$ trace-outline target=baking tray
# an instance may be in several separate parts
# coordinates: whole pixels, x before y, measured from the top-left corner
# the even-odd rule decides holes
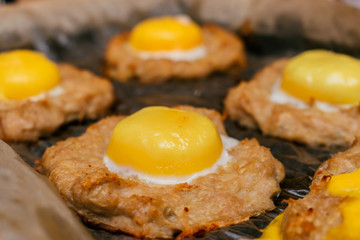
[[[236,34],[242,34],[246,44],[249,68],[244,72],[228,74],[220,73],[215,73],[203,79],[183,81],[175,79],[165,83],[148,85],[136,82],[122,83],[112,81],[115,89],[116,102],[106,115],[130,114],[146,106],[155,105],[173,106],[179,104],[187,104],[200,107],[213,108],[221,112],[223,108],[223,100],[229,88],[236,85],[241,81],[248,81],[253,74],[267,64],[279,58],[293,56],[304,50],[321,47],[356,54],[347,48],[340,45],[331,45],[327,42],[323,44],[316,41],[300,38],[296,35],[285,36],[246,34],[237,30]],[[281,185],[281,192],[273,198],[276,205],[276,209],[252,218],[246,222],[218,229],[197,237],[205,239],[228,239],[251,238],[259,237],[263,228],[287,206],[286,200],[290,198],[297,199],[306,195],[314,173],[317,167],[324,161],[328,159],[336,152],[345,149],[337,148],[310,148],[303,145],[263,135],[258,130],[249,130],[241,127],[234,122],[226,120],[226,128],[230,136],[241,140],[247,138],[257,138],[260,144],[270,148],[273,155],[284,164],[286,171],[286,176]],[[55,61],[71,63],[79,67],[88,69],[102,76],[103,56],[106,44],[110,37],[119,32],[126,30],[129,26],[108,24],[100,29],[91,28],[76,34],[57,34],[50,38],[42,36],[34,38],[32,43],[25,44],[21,47],[35,49],[43,52]],[[63,126],[50,136],[44,137],[33,143],[10,143],[10,145],[31,167],[36,168],[38,162],[46,148],[71,136],[80,136],[90,124],[96,121],[92,121],[72,122]],[[133,237],[120,232],[112,233],[90,226],[86,226],[96,240],[108,240],[133,239]]]
[[[291,56],[305,49],[305,45],[280,44],[283,40],[275,38],[271,39],[267,38],[263,39],[259,38],[255,41],[251,39],[245,39],[248,50],[249,67],[245,72],[231,75],[220,73],[215,73],[206,78],[188,81],[174,80],[165,83],[149,85],[136,82],[122,83],[112,81],[115,89],[116,101],[107,115],[130,114],[146,106],[153,105],[159,105],[172,106],[178,104],[187,104],[195,106],[212,108],[222,111],[223,107],[223,100],[229,88],[236,85],[241,81],[247,80],[260,68],[278,58]],[[260,229],[264,228],[269,222],[285,208],[287,204],[283,200],[291,198],[296,199],[307,194],[311,179],[317,167],[339,149],[316,149],[283,140],[262,135],[259,131],[241,128],[236,123],[226,120],[226,127],[229,135],[238,139],[257,138],[261,144],[270,148],[273,155],[285,165],[287,175],[281,185],[282,191],[274,198],[276,209],[256,217],[252,217],[250,221],[235,225],[222,228],[205,234],[202,238],[207,239],[228,239],[251,238],[260,236]],[[103,50],[106,42],[95,32],[87,32],[69,39],[65,43],[58,41],[45,42],[47,47],[47,54],[58,61],[68,62],[100,74],[103,56],[103,51],[94,51],[94,45]],[[62,127],[51,136],[45,137],[34,143],[11,143],[10,146],[31,166],[35,168],[45,149],[59,141],[71,136],[79,136],[85,131],[87,127],[95,121],[87,121],[79,122],[75,121]],[[121,233],[111,233],[88,226],[89,231],[93,234],[94,238],[100,240],[117,240],[131,237]]]

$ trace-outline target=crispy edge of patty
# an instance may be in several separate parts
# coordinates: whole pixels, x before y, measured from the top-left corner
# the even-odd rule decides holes
[[[360,167],[360,139],[356,138],[352,146],[348,150],[336,154],[330,159],[324,162],[317,170],[310,188],[311,192],[302,199],[291,202],[285,212],[282,228],[284,239],[291,239],[298,240],[302,239],[321,240],[326,236],[328,230],[339,225],[342,221],[341,211],[340,207],[345,198],[331,195],[327,192],[327,186],[331,176],[340,174],[353,172]]]
[[[279,104],[271,102],[269,98],[274,85],[282,76],[282,72],[288,60],[286,59],[280,59],[260,70],[249,82],[242,82],[238,85],[230,89],[224,101],[225,111],[230,118],[237,121],[240,125],[252,128],[260,128],[263,133],[269,135],[303,143],[312,146],[323,146],[342,145],[346,146],[351,145],[355,136],[360,135],[360,118],[359,105],[346,110],[339,110],[339,112],[324,112],[311,105],[308,109],[299,109],[290,104]]]
[[[138,57],[129,47],[129,33],[125,33],[119,34],[112,38],[108,44],[105,55],[105,65],[104,69],[105,75],[119,81],[124,82],[136,77],[140,82],[149,83],[163,82],[171,78],[187,79],[204,77],[215,71],[224,71],[228,69],[244,69],[246,66],[246,59],[244,45],[242,41],[233,34],[215,25],[203,25],[202,31],[207,54],[204,58],[193,61],[173,61],[165,59],[149,59],[145,60]]]
[[[41,161],[42,171],[56,187],[69,205],[88,222],[112,231],[120,230],[139,237],[162,238],[171,238],[175,236],[179,239],[216,228],[245,221],[251,216],[258,215],[275,207],[271,196],[280,190],[279,183],[284,177],[284,166],[272,156],[270,150],[260,146],[256,139],[242,141],[230,151],[234,159],[230,163],[219,168],[218,172],[209,174],[198,178],[189,184],[187,183],[173,185],[147,184],[139,180],[129,180],[110,172],[103,163],[103,158],[114,127],[124,117],[109,117],[89,127],[85,134],[76,138],[70,138],[47,149]],[[193,108],[189,106],[178,106],[203,114],[212,120],[221,118],[220,114],[213,110]],[[220,133],[224,130],[223,123],[215,120],[215,125]]]
[[[62,82],[58,85],[65,91],[61,95],[57,96],[46,95],[44,99],[36,101],[28,99],[16,101],[4,101],[0,102],[0,138],[6,141],[33,141],[44,135],[54,132],[60,125],[77,119],[80,120],[87,118],[93,119],[104,115],[107,110],[111,105],[114,99],[113,87],[110,81],[106,79],[98,77],[86,70],[81,70],[68,64],[58,64]]]

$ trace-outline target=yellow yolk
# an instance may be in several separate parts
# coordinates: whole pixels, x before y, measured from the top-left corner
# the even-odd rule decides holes
[[[118,123],[113,132],[107,151],[107,155],[111,160],[120,165],[130,167],[137,171],[153,175],[174,176],[183,176],[198,172],[204,169],[211,167],[218,159],[222,151],[223,146],[219,135],[213,123],[207,118],[197,113],[164,107],[147,107],[126,118]]]
[[[341,205],[341,211],[343,220],[341,224],[329,230],[325,239],[326,240],[335,240],[340,239],[352,240],[356,240],[360,239],[360,225],[359,221],[360,211],[360,198],[347,198]]]
[[[45,57],[43,54],[34,51],[26,50],[17,50],[15,51],[0,53],[0,99],[19,100],[35,96],[43,92],[51,89],[58,85],[60,81],[60,74],[56,65]]]
[[[281,240],[282,238],[281,230],[281,226],[283,218],[284,213],[282,213],[276,217],[263,231],[263,235],[258,239],[267,240]]]
[[[284,70],[281,87],[284,91],[306,102],[310,102],[312,100],[316,100],[326,102],[333,104],[357,104],[360,100],[360,61],[352,57],[323,50],[313,50],[302,53],[289,61]]]
[[[336,175],[332,176],[328,184],[327,189],[329,194],[339,196],[345,198],[344,202],[341,205],[342,223],[339,225],[329,230],[325,239],[328,240],[339,239],[339,237],[350,240],[360,239],[360,225],[358,221],[358,217],[360,216],[360,168],[350,173]]]
[[[330,194],[346,198],[341,205],[342,223],[339,225],[330,229],[327,234],[324,240],[335,240],[339,239],[354,240],[360,239],[360,225],[358,219],[360,215],[360,168],[355,171],[350,173],[336,175],[332,176],[328,184],[327,189]],[[262,240],[282,240],[281,229],[281,223],[283,218],[283,214],[279,214],[269,225],[269,226],[264,229],[263,234],[259,239]]]
[[[329,194],[338,196],[343,197],[349,196],[350,197],[359,197],[360,199],[360,169],[358,169],[354,171],[349,173],[331,176],[331,179],[328,184],[327,189],[329,193]]]
[[[179,17],[161,17],[149,19],[142,22],[135,26],[130,35],[130,44],[134,49],[142,51],[158,51],[181,50],[189,50],[200,46],[203,42],[201,30],[196,24],[186,17],[181,16]]]

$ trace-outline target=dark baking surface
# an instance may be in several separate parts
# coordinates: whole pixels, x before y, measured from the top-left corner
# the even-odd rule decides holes
[[[195,106],[213,108],[222,111],[223,107],[222,102],[227,92],[228,88],[234,86],[243,80],[248,80],[260,68],[278,58],[292,56],[303,50],[321,46],[298,39],[285,39],[249,36],[245,39],[248,52],[248,62],[249,68],[243,73],[224,74],[216,73],[204,79],[185,81],[175,79],[163,84],[148,85],[135,82],[123,83],[113,82],[117,98],[116,102],[107,115],[122,114],[130,114],[145,106],[152,105],[161,105],[172,106],[178,104],[187,104]],[[260,236],[260,229],[264,228],[270,221],[286,207],[285,199],[303,197],[308,191],[308,187],[311,181],[311,177],[320,163],[330,158],[333,153],[341,149],[319,149],[309,148],[299,144],[262,135],[259,131],[248,130],[240,127],[234,122],[226,121],[226,125],[229,135],[238,139],[251,138],[256,137],[261,144],[270,148],[274,156],[284,164],[286,169],[286,178],[281,184],[282,191],[274,199],[277,208],[269,212],[256,217],[252,217],[250,221],[235,225],[222,228],[205,234],[200,238],[209,239],[228,239],[251,238]],[[110,26],[99,31],[88,31],[75,36],[69,36],[59,35],[50,40],[38,39],[33,46],[27,46],[42,51],[56,61],[72,63],[77,66],[89,69],[94,72],[101,75],[101,70],[104,49],[109,37],[123,29],[114,26]],[[70,136],[80,136],[93,121],[84,121],[82,122],[73,122],[62,127],[52,136],[45,137],[34,143],[10,143],[11,147],[32,167],[36,167],[36,161],[40,159],[46,148]],[[95,239],[104,240],[133,239],[132,237],[121,233],[111,233],[88,226]]]

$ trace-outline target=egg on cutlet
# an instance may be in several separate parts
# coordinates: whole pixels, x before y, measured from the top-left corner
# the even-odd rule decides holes
[[[132,79],[138,79],[138,81],[147,83],[162,82],[172,78],[189,79],[200,78],[206,76],[215,71],[224,71],[230,69],[236,69],[240,70],[245,68],[246,60],[244,46],[241,40],[233,34],[213,24],[209,25],[200,26],[194,22],[186,15],[179,15],[177,16],[164,16],[149,18],[139,23],[129,32],[119,34],[112,38],[107,47],[105,55],[105,74],[110,77],[119,81],[128,81]]]
[[[260,146],[256,139],[239,141],[227,135],[220,114],[214,110],[184,106],[172,108],[153,106],[144,108],[129,116],[108,117],[89,127],[82,136],[61,141],[46,150],[41,161],[41,170],[55,186],[68,204],[73,209],[88,222],[108,230],[125,232],[137,237],[156,238],[182,238],[228,225],[246,221],[251,216],[258,215],[274,207],[271,196],[279,191],[279,182],[284,178],[284,166],[272,156],[268,148]]]
[[[263,133],[269,135],[303,143],[314,146],[350,145],[356,136],[360,136],[360,121],[358,107],[360,99],[360,63],[358,59],[346,55],[324,50],[309,50],[289,59],[282,59],[274,62],[258,72],[249,82],[243,82],[229,91],[225,100],[225,108],[228,115],[232,120],[236,120],[241,125],[252,128],[260,128]]]
[[[261,239],[274,240],[307,239],[311,240],[320,239],[327,240],[344,239],[351,240],[360,239],[360,231],[358,219],[360,212],[360,142],[357,138],[354,143],[348,150],[336,154],[329,160],[323,163],[318,169],[315,174],[314,179],[310,187],[310,192],[302,199],[289,201],[289,205],[286,210],[272,221],[264,230]]]
[[[114,98],[112,85],[108,80],[98,77],[88,71],[79,69],[68,64],[57,64],[53,62],[40,52],[29,50],[15,50],[0,53],[0,120],[1,124],[0,133],[0,139],[7,141],[32,141],[37,139],[41,136],[47,135],[55,131],[60,125],[77,119],[80,120],[84,118],[96,118],[104,114],[111,104]]]

